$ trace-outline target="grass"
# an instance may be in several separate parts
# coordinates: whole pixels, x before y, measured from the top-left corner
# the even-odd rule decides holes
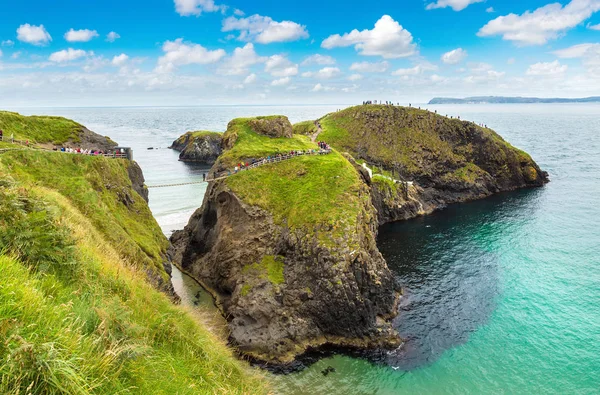
[[[341,236],[347,232],[356,232],[357,218],[363,204],[359,192],[362,185],[357,173],[351,164],[337,152],[333,152],[328,155],[299,157],[275,164],[266,165],[253,170],[237,174],[226,179],[227,184],[237,196],[247,203],[265,209],[272,214],[276,223],[280,225],[286,225],[293,230],[302,228],[311,233],[320,230],[326,230],[333,237]]]
[[[46,116],[25,116],[12,112],[0,111],[0,129],[2,129],[6,138],[9,138],[13,133],[16,140],[28,140],[32,143],[50,143],[58,145],[69,141],[80,142],[79,133],[82,130],[83,126],[71,120],[62,117]]]
[[[126,162],[31,151],[0,154],[0,298],[0,394],[111,394],[118,393],[195,394],[266,393],[263,378],[236,359],[223,343],[205,329],[199,317],[191,311],[172,304],[168,297],[151,286],[146,280],[147,265],[166,247],[164,236],[153,242],[160,232],[147,207],[135,197],[128,207],[122,200],[125,193],[131,193],[131,187],[126,180]]]
[[[145,268],[150,268],[167,280],[162,264],[168,243],[145,202],[132,188],[127,173],[127,167],[131,165],[129,161],[79,155],[71,155],[33,150],[5,152],[0,158],[0,177],[9,175],[20,180],[25,184],[40,185],[57,191],[72,201],[82,213],[88,217],[94,225],[107,239],[115,244],[124,259]]]
[[[317,126],[315,125],[314,121],[302,121],[304,122],[300,122],[293,125],[293,133],[295,134],[309,136],[317,132],[318,130]]]
[[[253,131],[248,123],[252,119],[240,118],[230,122],[228,129],[225,133],[224,140],[232,139],[235,140],[235,145],[230,149],[225,151],[218,160],[226,166],[230,167],[241,161],[254,158],[256,159],[265,157],[279,153],[286,153],[292,150],[301,150],[318,149],[318,146],[310,140],[307,136],[295,135],[291,138],[273,138],[259,134]],[[278,118],[276,117],[258,117],[261,119]]]
[[[512,146],[491,129],[483,128],[470,122],[448,118],[420,109],[391,106],[370,105],[353,107],[328,115],[320,121],[323,129],[319,138],[339,150],[349,152],[358,160],[366,160],[371,167],[379,167],[378,172],[385,173],[395,169],[407,180],[422,179],[429,182],[433,179],[443,182],[459,180],[468,183],[475,183],[486,171],[495,177],[506,180],[511,178],[510,170],[497,164],[516,162],[526,178],[535,180],[536,173],[526,174],[528,164],[533,165],[533,161],[528,154]],[[486,170],[478,167],[474,162],[481,163],[481,156],[485,157]]]

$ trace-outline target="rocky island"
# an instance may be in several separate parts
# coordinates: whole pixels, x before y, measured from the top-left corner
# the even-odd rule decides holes
[[[222,152],[221,146],[223,135],[222,133],[205,131],[198,131],[194,132],[188,132],[176,139],[169,148],[174,150],[180,152],[179,160],[185,162],[189,162],[208,165],[214,164],[219,156]]]
[[[513,147],[493,131],[466,121],[449,119],[427,111],[400,107],[367,105],[347,109],[326,116],[316,122],[305,122],[295,128],[282,116],[237,119],[230,122],[222,140],[222,152],[211,169],[211,174],[221,174],[241,163],[253,163],[262,158],[293,152],[297,155],[289,160],[231,174],[210,182],[202,205],[192,217],[185,229],[173,234],[170,254],[177,265],[195,278],[214,295],[221,310],[228,319],[232,342],[242,353],[257,359],[278,364],[288,363],[308,349],[328,345],[362,348],[385,348],[399,346],[401,340],[390,324],[399,296],[398,288],[375,242],[379,225],[428,213],[452,203],[482,198],[497,192],[544,185],[549,178],[527,154]],[[313,139],[327,143],[335,149],[328,155],[308,155],[318,149]]]

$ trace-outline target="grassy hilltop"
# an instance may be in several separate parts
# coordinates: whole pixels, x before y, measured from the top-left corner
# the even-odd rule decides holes
[[[539,184],[545,176],[528,154],[512,146],[491,129],[481,127],[471,122],[444,117],[425,110],[402,107],[377,105],[351,107],[328,115],[319,120],[324,130],[318,137],[340,150],[349,152],[358,160],[364,160],[384,170],[394,170],[405,179],[418,181],[424,185],[440,188],[470,188],[479,183],[495,183],[499,189],[509,189],[513,184],[526,183]]]
[[[163,266],[168,243],[142,197],[135,191],[128,174],[134,164],[126,161],[28,149],[0,152],[0,306],[0,394],[39,393],[55,394],[174,393],[265,393],[266,389],[261,377],[235,358],[225,344],[206,329],[201,315],[173,304],[167,295],[156,288],[168,286],[168,277]],[[65,132],[69,123],[61,119],[55,124],[46,118],[34,135],[26,133],[16,137],[57,142],[74,136]]]
[[[243,200],[249,204],[263,208],[272,213],[277,224],[281,225],[285,223],[292,229],[302,228],[311,233],[317,228],[326,227],[334,227],[337,234],[355,229],[360,203],[356,195],[361,182],[352,165],[340,154],[334,151],[328,155],[310,156],[303,156],[279,163],[264,166],[232,176],[227,179],[227,185]],[[252,119],[236,119],[231,122],[223,140],[235,140],[234,145],[220,156],[220,162],[232,166],[236,163],[254,158],[260,158],[279,153],[287,153],[293,150],[318,150],[318,146],[305,135],[294,134],[290,137],[269,137],[255,132],[250,124]]]

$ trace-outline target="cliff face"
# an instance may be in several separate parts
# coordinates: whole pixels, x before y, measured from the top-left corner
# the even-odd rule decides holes
[[[183,135],[173,142],[170,148],[180,152],[179,160],[186,162],[192,162],[210,165],[214,164],[217,159],[222,152],[222,143],[223,133],[211,132],[199,131],[201,132],[188,132]]]
[[[397,298],[393,278],[376,246],[377,216],[371,201],[369,189],[349,162],[338,153],[322,156],[307,156],[241,173],[210,184],[202,206],[193,216],[184,230],[174,234],[172,238],[174,261],[213,292],[229,322],[232,341],[241,351],[258,359],[275,362],[288,362],[311,346],[316,347],[326,343],[362,347],[384,347],[397,346],[400,340],[387,320],[394,315]],[[241,131],[235,152],[242,152],[250,147],[237,146],[241,141],[269,138],[252,131]],[[282,144],[279,149],[286,153],[289,147]],[[283,139],[282,143],[297,144],[290,139]],[[230,126],[241,125],[235,121]]]
[[[493,131],[470,122],[447,118],[427,111],[400,107],[368,105],[350,108],[327,116],[321,120],[323,131],[318,137],[338,149],[349,152],[359,161],[363,161],[387,180],[409,181],[410,185],[403,185],[390,189],[390,182],[373,183],[374,201],[382,223],[407,218],[443,207],[448,204],[482,198],[497,192],[544,185],[548,180],[547,173],[543,172],[528,154],[513,147]]]
[[[394,347],[401,342],[388,321],[396,312],[397,293],[393,278],[376,246],[378,224],[409,218],[431,212],[449,203],[485,197],[495,192],[545,184],[547,176],[527,154],[511,146],[491,130],[481,128],[471,123],[447,119],[425,111],[385,106],[362,106],[334,113],[320,120],[323,129],[318,139],[330,143],[336,150],[327,155],[307,155],[241,172],[209,184],[202,206],[192,217],[185,229],[173,234],[171,253],[176,264],[189,273],[213,293],[229,323],[232,342],[245,354],[271,362],[288,362],[308,348],[328,344],[361,347]],[[288,134],[291,126],[285,117],[264,117],[256,119],[236,119],[230,122],[222,144],[224,150],[211,169],[211,173],[230,170],[238,163],[297,150],[305,151],[318,148],[306,135]]]

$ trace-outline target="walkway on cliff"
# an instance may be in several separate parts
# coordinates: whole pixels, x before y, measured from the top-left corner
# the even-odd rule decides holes
[[[207,177],[205,181],[201,181],[182,183],[146,186],[149,188],[160,188],[190,185],[199,184],[222,180],[239,173],[243,171],[247,171],[269,164],[277,163],[298,157],[310,155],[326,155],[331,152],[331,148],[327,145],[326,148],[322,148],[318,150],[300,151],[294,151],[288,154],[277,154],[258,160],[251,164],[232,170],[228,170],[213,174],[213,177]]]

